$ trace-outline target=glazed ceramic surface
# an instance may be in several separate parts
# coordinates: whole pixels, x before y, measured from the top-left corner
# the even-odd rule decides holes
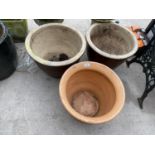
[[[29,54],[45,72],[52,76],[56,77],[60,77],[69,66],[79,61],[80,58],[84,53],[86,49],[86,42],[84,37],[80,32],[73,28],[62,24],[54,23],[56,24],[47,24],[40,26],[37,30],[30,32],[25,42],[27,51]],[[65,54],[68,58],[67,60],[61,61],[54,61],[52,60],[62,54]]]
[[[7,29],[1,21],[0,23],[0,80],[2,80],[8,77],[15,71],[17,63],[17,56],[15,47],[13,42],[9,34],[8,35],[8,31]]]
[[[115,23],[101,23],[99,24],[93,24],[89,29],[86,35],[86,37],[88,44],[88,54],[89,60],[100,62],[105,64],[112,68],[116,67],[117,66],[123,62],[125,60],[136,53],[138,46],[137,40],[133,33],[131,32],[126,28],[119,25]]]

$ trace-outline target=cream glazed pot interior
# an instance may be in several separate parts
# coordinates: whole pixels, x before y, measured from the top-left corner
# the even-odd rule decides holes
[[[60,23],[54,23],[50,24],[46,24],[33,31],[27,36],[25,44],[26,44],[26,48],[31,57],[36,61],[44,65],[51,66],[61,66],[70,64],[76,61],[82,56],[85,51],[86,47],[86,42],[84,37],[80,32],[75,29]],[[61,53],[66,54],[69,58],[68,60],[57,62],[51,61],[52,57],[61,54]]]
[[[138,46],[137,40],[133,33],[131,32],[126,28],[115,23],[99,23],[97,24],[93,24],[89,29],[87,32],[86,36],[89,46],[95,51],[101,55],[108,58],[119,59],[124,59],[129,57],[136,53]]]

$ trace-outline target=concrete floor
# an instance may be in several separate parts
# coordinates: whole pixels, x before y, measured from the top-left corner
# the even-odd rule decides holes
[[[125,64],[123,64],[115,70],[122,80],[124,84],[126,92],[126,100],[124,108],[121,112],[116,118],[109,122],[104,124],[98,125],[88,125],[80,122],[71,117],[64,108],[61,103],[59,96],[58,90],[59,80],[48,76],[38,68],[36,72],[22,72],[16,71],[12,76],[5,80],[0,82],[0,134],[155,134],[155,90],[152,91],[147,98],[144,103],[144,110],[140,110],[136,98],[140,96],[144,89],[145,81],[145,77],[143,73],[140,65],[136,64],[132,64],[130,68],[128,69]],[[90,22],[89,20],[65,20],[66,25],[67,24],[73,25],[77,28],[84,33],[89,26]],[[140,25],[145,28],[149,21],[150,20],[121,20],[121,23],[126,24],[124,25],[136,24]],[[34,29],[36,26],[30,19],[29,24],[30,29]],[[81,60],[87,60],[86,55]]]

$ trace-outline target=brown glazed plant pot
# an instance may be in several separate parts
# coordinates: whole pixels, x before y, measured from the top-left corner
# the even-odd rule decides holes
[[[104,64],[110,67],[110,68],[114,68],[121,64],[122,63],[128,58],[135,54],[138,48],[138,44],[135,35],[126,28],[115,23],[98,23],[92,25],[87,32],[86,37],[88,44],[87,53],[89,60],[99,62]]]
[[[49,75],[55,77],[61,77],[65,70],[73,64],[79,61],[81,57],[84,53],[86,49],[86,42],[84,37],[80,32],[73,28],[59,23],[49,23],[51,24],[46,24],[41,26],[37,29],[29,33],[29,34],[26,39],[25,43],[28,54],[36,61],[39,67],[43,70]]]
[[[115,117],[120,112],[123,107],[125,100],[125,92],[124,87],[120,79],[113,70],[104,65],[95,62],[87,61],[85,62],[81,62],[70,67],[63,75],[60,82],[59,88],[59,92],[62,103],[66,110],[75,118],[83,122],[93,124],[103,123],[109,121]],[[72,104],[73,96],[79,92],[81,91],[87,91],[92,93],[98,101],[99,105],[99,109],[95,116],[91,117],[85,116],[79,113],[73,108]]]

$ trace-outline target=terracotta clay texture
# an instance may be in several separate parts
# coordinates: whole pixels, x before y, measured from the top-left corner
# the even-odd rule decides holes
[[[27,51],[29,54],[45,72],[52,76],[56,77],[60,77],[69,66],[79,61],[80,57],[84,54],[86,47],[86,42],[84,37],[80,32],[75,29],[70,27],[63,24],[54,23],[52,24],[47,24],[40,26],[37,30],[30,32],[30,33],[27,37],[25,42]],[[50,60],[54,60],[62,54],[66,55],[67,59],[63,61],[52,61]]]
[[[131,56],[135,54],[138,48],[138,45],[136,37],[134,36],[132,32],[131,32],[126,28],[119,25],[115,23],[99,23],[97,24],[93,24],[89,29],[86,35],[86,36],[88,43],[88,54],[89,60],[100,62],[107,65],[112,68],[114,68],[121,64],[122,62]]]
[[[117,75],[108,67],[104,65],[98,63],[87,61],[89,62],[82,62],[74,65],[69,68],[64,74],[61,79],[59,87],[59,91],[61,100],[63,104],[66,109],[72,116],[81,121],[87,123],[95,124],[102,123],[106,122],[112,119],[119,113],[122,108],[124,104],[125,98],[125,94],[124,87],[121,81]],[[85,91],[89,92],[94,95],[99,104],[99,108],[96,113],[94,117],[85,116],[76,111],[72,106],[72,101],[74,96],[79,92],[82,92]]]

